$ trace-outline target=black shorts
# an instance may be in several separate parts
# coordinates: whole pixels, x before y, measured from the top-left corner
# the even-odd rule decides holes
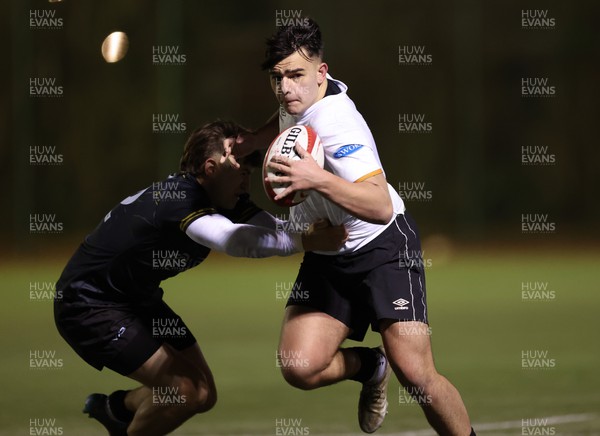
[[[78,293],[77,286],[83,286],[89,290],[91,284],[79,281],[78,284],[63,291],[60,299],[56,299],[54,305],[55,322],[60,334],[78,354],[89,364],[99,370],[105,367],[109,368],[122,375],[128,375],[135,371],[155,353],[162,344],[167,343],[176,349],[182,350],[193,345],[197,341],[181,318],[161,299],[149,305],[140,305],[128,304],[118,300],[113,303],[106,300],[96,302],[84,299]]]
[[[296,305],[310,307],[336,318],[352,330],[348,338],[362,342],[370,323],[373,331],[379,331],[379,321],[386,319],[401,321],[418,321],[428,324],[426,299],[424,266],[417,228],[411,217],[406,214],[401,214],[379,235],[373,240],[353,253],[334,256],[306,253],[301,266],[287,305]]]

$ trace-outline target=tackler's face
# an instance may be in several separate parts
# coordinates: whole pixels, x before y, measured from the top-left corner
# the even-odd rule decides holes
[[[294,52],[294,53],[281,61],[269,70],[271,86],[281,106],[291,115],[301,115],[319,99],[319,86],[326,84],[327,65],[317,56],[309,57],[303,50]]]
[[[228,159],[220,164],[218,169],[211,184],[212,195],[211,195],[214,205],[220,208],[229,209],[234,208],[241,195],[245,194],[249,191],[250,183],[250,177],[252,170],[250,166],[242,161],[239,168],[234,166]]]

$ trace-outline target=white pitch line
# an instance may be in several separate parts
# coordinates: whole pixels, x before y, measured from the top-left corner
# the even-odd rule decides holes
[[[553,416],[542,418],[524,418],[525,421],[539,423],[539,426],[545,426],[555,424],[559,424],[579,422],[585,422],[594,419],[597,415],[589,413],[590,414],[576,414]],[[476,424],[476,429],[487,430],[495,430],[517,428],[521,428],[523,424],[523,420],[519,421],[509,421],[484,424]]]
[[[506,421],[490,423],[473,423],[473,427],[476,432],[521,428],[524,420],[537,423],[541,426],[579,422],[583,422],[595,419],[598,415],[591,413],[584,414],[576,414],[553,416],[538,418],[525,418],[522,420]],[[435,436],[438,434],[431,429],[395,433],[381,433],[381,436]],[[364,433],[337,433],[330,436],[364,436]]]
[[[599,415],[592,413],[584,413],[582,414],[575,414],[552,416],[540,418],[524,418],[521,420],[506,421],[490,423],[474,423],[473,426],[476,432],[522,428],[524,421],[538,424],[528,426],[535,427],[569,423],[582,422],[588,421],[597,418]],[[413,431],[396,433],[377,433],[383,436],[435,436],[438,434],[431,429]],[[330,436],[364,436],[364,433],[326,433]],[[221,435],[221,433],[214,433],[213,436]],[[255,433],[250,433],[246,436],[251,436]],[[182,436],[186,433],[181,433]],[[318,433],[313,434],[318,435]]]

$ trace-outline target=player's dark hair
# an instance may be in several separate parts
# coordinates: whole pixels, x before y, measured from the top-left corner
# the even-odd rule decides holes
[[[302,55],[311,57],[316,55],[322,58],[323,54],[323,45],[321,32],[317,23],[310,18],[306,18],[302,25],[286,26],[282,26],[274,35],[267,39],[266,44],[267,47],[265,55],[265,59],[261,66],[263,70],[269,70],[282,60],[291,55],[297,51]]]
[[[197,176],[202,164],[209,158],[217,154],[222,155],[224,151],[223,141],[227,138],[232,137],[236,137],[240,130],[236,123],[225,121],[217,120],[194,130],[187,140],[184,149],[180,162],[180,171],[188,173]]]
[[[234,138],[246,130],[236,123],[228,121],[217,120],[194,130],[187,140],[184,149],[180,162],[180,171],[188,173],[194,176],[198,176],[200,168],[205,161],[216,154],[221,155],[225,152],[223,143],[226,138]],[[253,167],[259,167],[262,163],[262,159],[259,152],[255,152],[241,159],[237,159],[239,163],[247,163]]]

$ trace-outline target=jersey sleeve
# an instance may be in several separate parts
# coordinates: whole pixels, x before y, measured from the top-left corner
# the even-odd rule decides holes
[[[289,234],[285,232],[247,224],[236,224],[220,214],[214,214],[209,216],[205,216],[192,222],[186,230],[186,234],[194,241],[213,250],[224,252],[232,256],[256,258],[275,256],[287,256],[302,251],[302,234]]]
[[[148,188],[147,193],[156,206],[156,220],[159,225],[178,226],[181,231],[185,232],[191,223],[204,216],[217,213],[216,209],[212,204],[207,194],[196,181],[191,179],[186,175],[180,175],[175,177],[171,177],[165,181],[155,183]]]
[[[186,232],[188,228],[194,221],[207,215],[216,214],[217,210],[211,207],[203,208],[194,211],[183,217],[179,222],[179,227],[181,231]]]
[[[234,208],[229,210],[219,209],[217,212],[226,217],[231,221],[235,223],[246,223],[253,217],[257,214],[263,210],[251,201],[248,194],[243,194],[239,199]]]
[[[325,153],[326,168],[338,176],[350,182],[360,182],[378,174],[382,174],[383,170],[376,151],[373,149],[370,141],[362,135],[358,134],[353,136],[350,131],[349,134],[337,135],[334,140],[322,139]]]

